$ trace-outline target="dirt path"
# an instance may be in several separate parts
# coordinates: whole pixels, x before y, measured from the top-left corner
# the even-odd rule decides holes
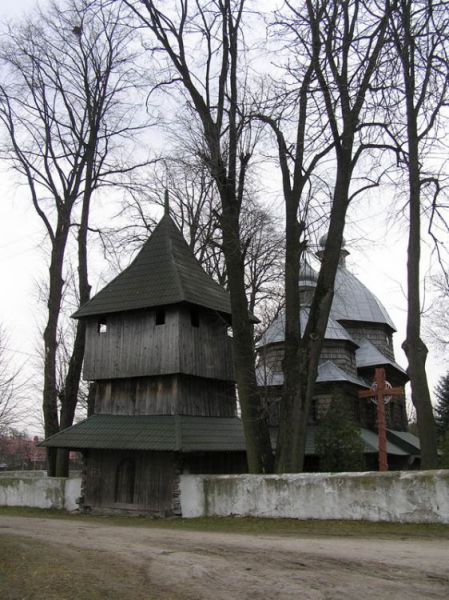
[[[111,526],[94,523],[35,518],[0,517],[0,534],[15,534],[74,547],[82,547],[114,553],[142,568],[151,583],[151,587],[161,598],[185,600],[382,600],[425,600],[449,598],[449,544],[447,540],[410,539],[396,540],[342,538],[261,536],[179,531],[175,530]]]

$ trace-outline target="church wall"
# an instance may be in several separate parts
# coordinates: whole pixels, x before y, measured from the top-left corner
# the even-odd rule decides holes
[[[388,428],[400,431],[407,431],[408,427],[408,424],[405,406],[405,399],[397,399],[393,398],[385,407],[386,422]]]
[[[282,363],[284,352],[284,348],[283,343],[277,343],[276,344],[272,344],[263,347],[258,350],[258,362],[260,365],[264,365],[266,369],[267,383],[270,383],[269,376],[271,372],[282,372]]]
[[[323,346],[320,357],[320,363],[330,361],[350,374],[357,375],[357,371],[355,359],[355,349],[353,345],[343,341],[342,342],[326,340]],[[267,373],[267,383],[270,384],[270,373],[282,372],[282,364],[284,349],[283,343],[277,343],[264,347],[259,350],[259,364],[265,366]]]
[[[216,416],[231,417],[236,415],[236,401],[235,384],[231,382],[183,375],[164,375],[166,376],[123,379],[96,382],[95,413],[100,414],[135,415],[166,415],[181,414],[195,416]]]
[[[181,415],[204,416],[235,417],[237,412],[236,387],[234,382],[216,380],[190,376],[180,375],[176,377],[177,387],[177,413]]]
[[[88,507],[94,511],[105,512],[121,511],[164,515],[179,514],[179,478],[181,471],[185,473],[206,474],[243,473],[247,471],[246,452],[230,452],[179,454],[171,452],[100,450],[91,449],[86,454],[83,487],[84,500],[83,504],[84,508]]]
[[[114,314],[87,320],[86,349],[84,365],[84,378],[88,380],[110,379],[176,373],[183,373],[216,378],[229,381],[233,380],[232,341],[226,334],[226,324],[220,318],[210,311],[197,311],[198,326],[192,325],[192,315],[189,307],[177,305],[163,309],[164,322],[156,325],[157,315],[162,311],[150,310]]]
[[[340,402],[345,402],[348,409],[352,414],[354,421],[362,426],[365,426],[359,408],[359,403],[356,386],[344,382],[338,383],[330,382],[332,383],[321,383],[316,385],[316,393],[313,398],[311,414],[309,420],[310,424],[318,424],[325,416],[331,407],[333,400]]]
[[[357,375],[356,363],[355,362],[354,346],[343,342],[334,342],[326,340],[323,346],[320,357],[320,363],[323,363],[327,361],[331,361],[337,366],[349,374],[353,375]]]

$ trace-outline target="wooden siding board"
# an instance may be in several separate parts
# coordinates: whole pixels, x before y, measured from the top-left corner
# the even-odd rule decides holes
[[[143,510],[150,513],[167,514],[172,513],[173,495],[173,488],[176,484],[175,454],[170,452],[131,452],[125,453],[112,450],[91,450],[87,456],[85,480],[85,504],[93,508],[124,510]],[[132,460],[135,464],[135,469],[133,502],[124,502],[127,490],[116,489],[117,481],[118,466],[125,460]],[[122,478],[126,486],[126,478]]]
[[[86,336],[86,352],[84,364],[84,379],[95,380],[176,373],[182,373],[230,381],[234,379],[232,359],[232,340],[227,336],[225,323],[214,312],[200,311],[200,327],[193,327],[190,318],[190,309],[186,306],[180,305],[166,308],[165,325],[155,325],[155,311],[142,311],[134,313],[124,313],[107,316],[107,333],[99,333],[97,319],[88,319]]]
[[[164,376],[105,381],[98,381],[96,387],[95,414],[132,415],[172,415],[176,414],[196,416],[204,416],[231,417],[236,416],[236,397],[235,384],[231,382],[183,375],[166,375]]]

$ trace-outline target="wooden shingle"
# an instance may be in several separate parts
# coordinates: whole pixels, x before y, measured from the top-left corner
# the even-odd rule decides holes
[[[176,225],[167,213],[161,220],[150,237],[130,265],[76,312],[73,317],[80,318],[168,305],[186,302],[230,315],[231,311],[229,294],[205,272],[193,254]]]

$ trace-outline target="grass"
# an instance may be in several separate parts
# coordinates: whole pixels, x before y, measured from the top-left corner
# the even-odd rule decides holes
[[[0,516],[36,517],[45,518],[74,520],[80,522],[90,522],[101,523],[108,526],[121,526],[209,532],[262,535],[307,536],[326,536],[400,538],[405,539],[412,538],[449,539],[449,525],[435,524],[394,523],[357,521],[320,521],[316,520],[302,521],[290,519],[214,517],[191,519],[174,518],[166,519],[143,517],[83,515],[76,513],[28,508],[16,508],[0,507]]]
[[[2,535],[0,539],[0,599],[5,600],[119,600],[129,598],[136,600],[155,600],[148,590],[152,588],[144,574],[132,565],[106,552],[84,550],[46,543],[19,536]]]

